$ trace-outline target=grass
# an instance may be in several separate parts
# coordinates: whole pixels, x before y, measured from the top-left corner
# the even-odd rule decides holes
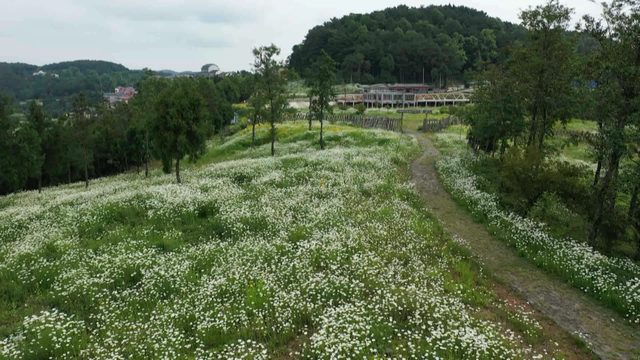
[[[483,222],[490,232],[500,239],[516,249],[519,254],[551,274],[558,276],[608,307],[624,316],[630,323],[640,324],[640,294],[636,286],[640,278],[640,266],[630,260],[604,255],[585,244],[570,238],[555,238],[544,225],[523,216],[515,214],[501,206],[499,199],[496,195],[482,190],[479,185],[480,178],[472,170],[475,159],[465,149],[465,143],[451,134],[438,134],[438,147],[447,155],[437,162],[438,172],[446,189],[478,219]]]
[[[250,359],[287,358],[323,359],[333,357],[424,357],[431,358],[518,359],[525,355],[525,347],[505,323],[486,321],[479,313],[493,304],[495,297],[473,261],[446,237],[408,182],[408,167],[417,150],[415,140],[402,134],[330,124],[326,130],[327,151],[318,151],[318,128],[308,131],[306,122],[278,125],[277,157],[271,158],[268,126],[257,127],[257,144],[252,147],[249,129],[228,138],[212,141],[204,158],[184,169],[182,185],[175,185],[173,176],[154,171],[148,179],[133,173],[93,181],[88,190],[79,184],[11,195],[0,200],[0,359],[29,358],[235,358]],[[526,329],[520,325],[512,331],[524,336]]]
[[[598,132],[598,126],[596,122],[592,121],[577,119],[572,119],[565,125],[558,123],[555,125],[555,129],[561,129],[565,128],[568,130],[576,131],[593,132]]]

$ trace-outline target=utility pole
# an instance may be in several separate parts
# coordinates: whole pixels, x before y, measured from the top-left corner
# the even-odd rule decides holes
[[[424,86],[425,82],[425,69],[423,66],[423,72],[422,83]]]

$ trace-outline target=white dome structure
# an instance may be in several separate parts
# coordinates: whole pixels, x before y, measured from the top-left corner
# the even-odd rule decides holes
[[[202,66],[201,71],[202,75],[209,77],[213,77],[214,76],[220,71],[220,68],[215,64],[212,63]]]

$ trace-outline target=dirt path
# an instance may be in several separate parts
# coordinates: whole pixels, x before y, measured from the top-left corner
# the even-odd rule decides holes
[[[571,333],[579,332],[586,335],[594,352],[603,359],[640,359],[640,329],[628,325],[620,315],[600,305],[586,295],[558,279],[550,276],[521,257],[504,243],[490,235],[482,225],[475,222],[470,214],[463,208],[458,206],[443,188],[438,179],[435,165],[439,152],[428,137],[420,133],[412,133],[418,140],[422,152],[420,157],[411,164],[412,180],[432,213],[440,220],[447,231],[466,240],[469,248],[495,275],[523,297],[527,301],[561,327]]]

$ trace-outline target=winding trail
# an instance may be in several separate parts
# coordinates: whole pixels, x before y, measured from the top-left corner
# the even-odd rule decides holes
[[[431,213],[438,218],[448,233],[459,236],[467,241],[469,250],[481,260],[493,274],[542,313],[568,332],[585,334],[594,352],[602,359],[624,359],[633,360],[640,359],[640,328],[630,326],[620,315],[602,306],[586,295],[557,278],[549,275],[523,258],[505,244],[488,233],[482,224],[477,223],[465,209],[457,205],[440,184],[435,167],[435,163],[440,154],[426,134],[415,132],[410,133],[418,139],[422,155],[411,164],[412,180]]]

